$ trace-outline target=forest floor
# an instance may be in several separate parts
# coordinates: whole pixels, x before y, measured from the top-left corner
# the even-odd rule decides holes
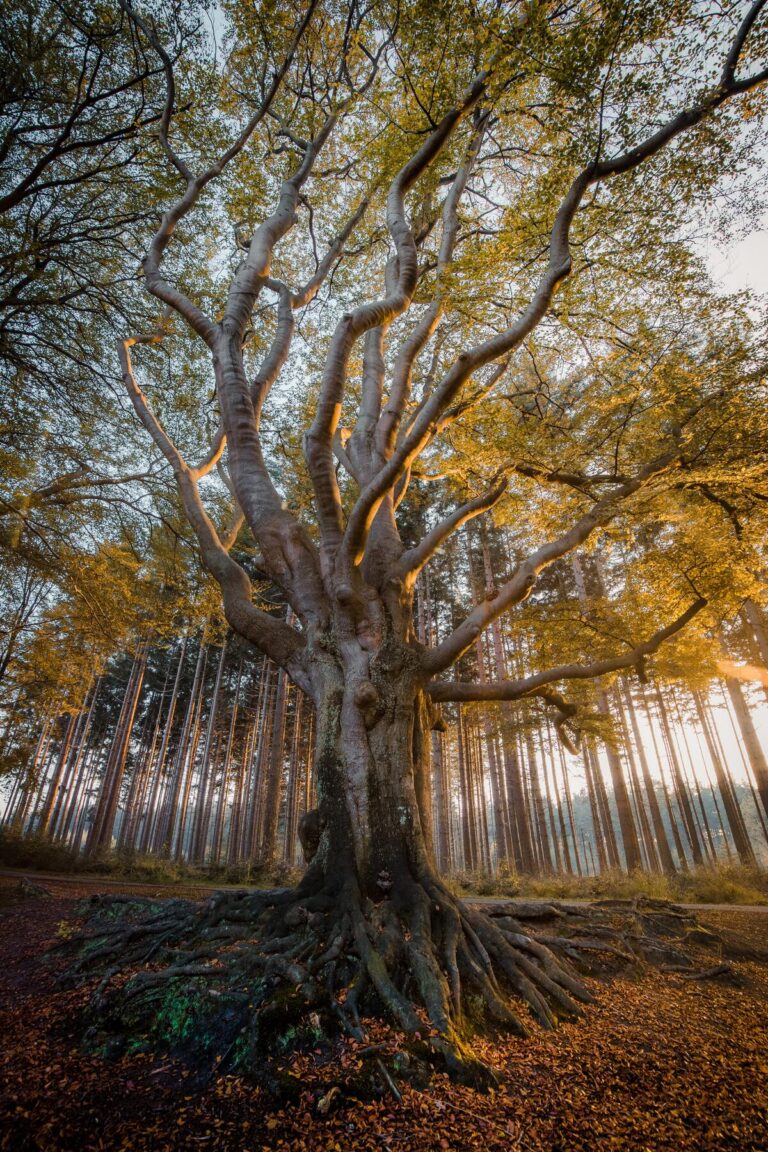
[[[764,1152],[768,1147],[768,966],[738,961],[739,985],[689,981],[652,971],[640,977],[588,982],[598,998],[582,1020],[549,1033],[533,1026],[529,1038],[477,1043],[481,1053],[503,1075],[498,1089],[486,1095],[452,1083],[440,1073],[421,1091],[401,1085],[402,1103],[389,1094],[363,1101],[344,1091],[344,1078],[357,1064],[355,1041],[345,1040],[299,1057],[292,1070],[300,1081],[293,1106],[281,1105],[241,1077],[224,1074],[202,1086],[180,1062],[155,1054],[122,1055],[111,1061],[82,1052],[74,1022],[89,989],[62,989],[55,981],[61,959],[46,959],[46,950],[78,922],[78,902],[103,888],[98,880],[45,881],[50,896],[20,899],[17,878],[0,875],[0,1148],[5,1152],[150,1152],[298,1150],[420,1152],[482,1148],[488,1152],[580,1152],[609,1148],[637,1152]],[[731,929],[762,949],[768,944],[768,918],[763,911],[709,909],[699,915],[706,924]],[[393,1050],[398,1035],[375,1025],[371,1039]],[[147,885],[109,885],[110,891],[147,893]],[[206,895],[198,889],[174,886],[173,895]]]

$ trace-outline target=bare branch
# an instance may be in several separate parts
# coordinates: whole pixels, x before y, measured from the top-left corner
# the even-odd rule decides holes
[[[395,570],[395,576],[412,584],[419,572],[447,539],[464,524],[493,507],[500,500],[507,488],[507,478],[505,477],[498,484],[484,493],[463,504],[442,520],[427,533],[417,546],[406,551],[401,558]]]
[[[220,585],[227,619],[233,627],[288,671],[306,691],[310,691],[309,682],[301,661],[302,639],[296,631],[253,605],[251,583],[245,571],[230,557],[202,503],[196,477],[162,427],[137,383],[131,365],[130,347],[137,342],[148,342],[149,338],[123,341],[119,348],[124,381],[138,417],[172,468],[186,516],[198,539],[203,563]]]
[[[164,152],[170,162],[187,182],[192,182],[194,178],[193,174],[181,157],[171,147],[168,134],[176,103],[175,79],[172,60],[162,44],[153,25],[141,17],[127,0],[118,0],[119,5],[136,27],[141,30],[152,47],[161,60],[166,79],[166,97],[160,120],[158,136]]]
[[[766,5],[766,0],[756,0],[746,14],[738,30],[726,60],[721,77],[721,85],[723,89],[733,90],[739,82],[735,82],[735,72],[744,46],[751,30]],[[760,75],[765,76],[765,72]]]
[[[212,440],[208,451],[205,457],[192,470],[197,480],[204,478],[213,468],[218,466],[226,447],[226,438],[223,428],[220,424]]]
[[[471,645],[479,634],[504,612],[527,598],[534,586],[539,572],[580,545],[597,529],[605,525],[618,514],[622,502],[644,487],[656,476],[672,467],[679,461],[680,449],[662,454],[639,470],[636,476],[599,501],[568,530],[558,537],[539,548],[519,564],[511,578],[503,584],[494,597],[478,604],[452,634],[424,656],[423,667],[430,675],[443,670],[457,660]]]
[[[357,563],[360,544],[379,504],[434,436],[440,420],[472,374],[483,366],[516,350],[546,314],[558,285],[570,274],[572,263],[569,240],[571,226],[585,193],[590,186],[606,178],[630,171],[660,151],[677,136],[701,122],[730,97],[757,85],[768,77],[767,70],[744,81],[729,83],[706,95],[698,105],[680,112],[639,145],[620,156],[608,161],[591,163],[576,176],[559,208],[550,234],[548,263],[529,305],[510,328],[460,355],[416,415],[407,434],[390,459],[361,495],[351,515],[346,535],[353,560]],[[766,0],[759,0],[761,8]]]
[[[377,430],[376,441],[382,462],[391,456],[411,389],[412,371],[415,360],[435,331],[445,308],[445,287],[443,281],[452,261],[458,230],[458,207],[481,148],[489,117],[488,112],[477,114],[474,130],[467,151],[465,160],[455,174],[442,211],[443,229],[438,257],[436,297],[403,347],[395,364],[392,387]]]
[[[452,109],[398,173],[390,187],[387,203],[387,223],[398,257],[398,276],[395,288],[382,299],[363,305],[344,315],[337,326],[328,351],[315,418],[305,438],[305,453],[312,480],[326,566],[329,576],[344,529],[342,508],[333,462],[333,439],[337,426],[345,385],[348,360],[354,343],[365,332],[389,322],[409,306],[418,278],[417,248],[405,214],[405,196],[418,178],[435,159],[460,121],[480,99],[485,87],[485,74],[480,74],[456,108]],[[358,549],[353,542],[348,549],[353,555]]]
[[[545,693],[538,691],[546,685],[566,680],[594,679],[616,671],[637,666],[646,657],[655,653],[665,641],[682,630],[708,603],[703,597],[691,604],[674,622],[654,633],[651,637],[620,656],[610,657],[587,664],[570,664],[551,668],[521,679],[479,683],[468,683],[452,681],[433,682],[428,685],[428,692],[434,702],[513,701],[534,695],[542,696],[548,703],[557,703],[552,693]]]
[[[173,108],[174,90],[173,69],[168,55],[159,43],[156,33],[137,14],[128,0],[119,0],[122,8],[149,39],[154,49],[160,54],[166,74],[167,94],[165,108],[161,124],[161,141],[171,163],[187,179],[187,187],[182,197],[164,213],[144,262],[144,275],[148,290],[178,313],[212,350],[215,346],[217,327],[185,294],[166,282],[160,271],[161,261],[177,225],[195,205],[206,186],[240,153],[272,105],[319,0],[311,0],[290,46],[261,103],[233,143],[212,166],[196,177],[170,146],[168,135]]]

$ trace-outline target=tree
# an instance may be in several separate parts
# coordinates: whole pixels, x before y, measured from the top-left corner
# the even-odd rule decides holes
[[[0,22],[0,49],[4,66],[0,92],[0,399],[0,553],[4,569],[22,569],[39,584],[72,586],[73,569],[89,563],[93,551],[107,539],[112,546],[146,548],[148,531],[166,509],[153,506],[152,469],[136,431],[125,420],[125,404],[117,373],[116,336],[128,316],[134,324],[145,308],[136,273],[145,232],[155,218],[157,199],[170,192],[160,168],[153,169],[153,138],[165,94],[163,65],[138,39],[130,17],[119,9],[77,1],[32,3],[22,0]],[[173,21],[174,53],[193,45],[198,29],[198,9],[188,4],[185,17]],[[142,489],[127,484],[138,473]]]
[[[302,1005],[324,1003],[351,1033],[360,1034],[359,1011],[372,1002],[457,1069],[476,1070],[464,1037],[469,998],[478,997],[490,1019],[521,1029],[508,997],[517,994],[547,1026],[590,997],[562,959],[579,955],[575,944],[546,946],[512,922],[503,927],[462,905],[443,884],[432,862],[429,731],[443,702],[542,700],[573,725],[575,709],[556,687],[642,665],[706,608],[702,573],[684,562],[659,521],[673,505],[686,510],[716,475],[721,494],[745,480],[726,424],[761,378],[748,337],[726,348],[689,322],[699,269],[684,242],[696,208],[714,199],[723,165],[742,177],[767,78],[764,1],[712,13],[677,3],[541,4],[323,4],[229,6],[224,60],[174,59],[152,14],[120,0],[139,43],[164,69],[167,96],[156,128],[168,175],[178,185],[145,249],[143,283],[160,310],[153,328],[126,333],[120,344],[121,374],[136,415],[167,465],[232,629],[280,667],[315,705],[320,840],[297,890],[217,897],[204,914],[186,909],[146,922],[138,945],[117,931],[97,953],[146,951],[147,937],[227,939],[244,919],[256,923],[261,947],[243,948],[218,965],[178,961],[163,972],[138,973],[125,992],[132,1010],[159,985],[185,975],[229,982],[246,1005],[229,1020],[257,1046],[260,1026],[247,1005],[269,1003],[277,982]],[[642,602],[645,633],[600,655],[482,684],[444,676],[471,663],[479,634],[532,597],[541,573],[602,535],[646,523],[627,560],[663,569],[663,592]],[[492,509],[514,523],[514,564],[455,625],[431,643],[419,642],[413,615],[418,575],[455,532]],[[255,570],[279,587],[296,625],[256,607],[251,596]],[[218,527],[206,500],[232,494],[232,516]],[[668,349],[664,333],[682,317],[686,327]],[[447,487],[437,501],[424,493],[443,476]],[[194,100],[202,76],[205,105]]]

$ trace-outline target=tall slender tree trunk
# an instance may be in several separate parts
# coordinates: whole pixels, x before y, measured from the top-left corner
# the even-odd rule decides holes
[[[158,828],[157,842],[160,853],[164,855],[170,855],[171,851],[179,801],[183,784],[192,727],[197,710],[200,687],[204,674],[207,657],[207,647],[201,640],[197,657],[193,679],[170,777],[164,798]],[[174,714],[170,711],[167,719],[163,746],[161,750],[161,762],[165,759]],[[183,666],[184,647],[180,655],[173,700],[177,698],[179,677]]]
[[[546,816],[544,799],[541,788],[540,770],[531,727],[531,719],[529,715],[525,731],[525,744],[532,800],[532,809],[536,832],[536,840],[538,845],[541,871],[550,874],[554,872],[554,863],[551,848]]]
[[[592,761],[587,741],[583,741],[582,755],[585,772],[586,789],[588,798],[599,867],[600,872],[604,871],[609,867],[608,857],[603,830],[603,822],[598,804],[596,788],[594,783]],[[593,861],[593,872],[595,871]]]
[[[38,831],[43,835],[49,835],[53,819],[53,814],[62,791],[70,749],[79,716],[71,714],[66,717],[54,772],[49,782],[45,801],[39,816],[38,825]]]
[[[215,771],[215,762],[212,752],[213,742],[216,730],[223,673],[226,661],[227,645],[226,639],[220,652],[213,692],[210,703],[200,769],[200,773],[195,813],[191,837],[191,857],[195,860],[202,860],[204,856],[208,830],[206,816],[207,818],[209,791],[213,786]]]
[[[676,871],[673,857],[663,820],[640,731],[635,705],[628,682],[624,680],[624,697],[626,701],[635,748],[640,765],[644,788],[653,827],[656,848],[662,870],[669,875],[673,875]]]
[[[655,685],[655,700],[661,722],[663,736],[673,780],[676,798],[683,818],[684,825],[690,846],[694,865],[701,866],[704,862],[703,852],[697,830],[696,823],[687,788],[675,748],[667,709],[660,687]]]
[[[277,685],[272,720],[272,727],[264,797],[263,828],[260,847],[260,860],[262,864],[270,865],[274,862],[277,852],[277,837],[285,758],[285,750],[284,746],[288,681],[285,673],[282,669],[277,672]]]
[[[619,719],[622,733],[622,742],[628,768],[630,789],[639,830],[641,847],[644,853],[649,870],[658,872],[662,870],[644,801],[642,789],[622,695],[617,685],[613,693],[614,706]]]
[[[571,840],[577,875],[582,876],[582,862],[579,848],[572,794],[569,777],[569,772],[562,744],[559,748],[559,756],[562,782],[566,803]]]
[[[290,747],[288,787],[286,793],[286,813],[283,858],[287,864],[292,865],[296,863],[300,803],[304,773],[304,765],[302,753],[302,724],[304,716],[305,699],[301,693],[297,691],[294,696],[292,735]]]
[[[755,855],[746,828],[735,791],[722,759],[701,697],[698,692],[694,692],[693,696],[699,721],[704,734],[733,839],[740,862],[749,865],[755,865]]]
[[[474,797],[468,763],[466,733],[466,727],[463,709],[460,705],[457,709],[457,747],[459,776],[462,801],[462,834],[464,866],[473,871],[478,868],[479,857],[477,841],[477,825],[474,801]]]
[[[148,648],[148,643],[143,640],[135,656],[116,731],[106,768],[101,792],[86,847],[86,855],[93,856],[110,847],[133,725],[145,673]]]
[[[743,613],[749,625],[754,644],[762,666],[764,670],[768,670],[768,630],[766,626],[764,614],[755,602],[748,598],[744,604]],[[763,681],[763,692],[768,700],[768,683]]]
[[[614,801],[616,806],[626,867],[629,872],[643,868],[638,837],[623,769],[617,750],[610,742],[606,742],[606,753],[612,782]],[[597,695],[597,708],[599,713],[607,718],[611,718],[611,712],[605,692],[599,691]]]
[[[431,736],[434,789],[437,800],[437,811],[435,845],[437,866],[441,873],[450,873],[454,867],[454,862],[451,829],[451,813],[449,769],[444,747],[444,731],[432,731]]]
[[[727,677],[724,682],[738,726],[765,816],[768,817],[768,761],[758,736],[750,710],[747,704],[741,684],[732,677]]]

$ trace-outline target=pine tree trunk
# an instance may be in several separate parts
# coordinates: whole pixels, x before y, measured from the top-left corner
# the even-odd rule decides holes
[[[161,854],[170,856],[177,817],[177,811],[182,788],[192,726],[197,710],[199,693],[207,658],[207,647],[201,642],[198,651],[194,675],[170,778],[163,801],[162,810],[158,824],[157,845]],[[170,711],[167,721],[164,746],[161,752],[161,762],[164,758],[173,718]],[[177,677],[174,695],[175,700],[183,663],[184,651],[182,648],[177,671]]]
[[[697,830],[696,823],[687,788],[675,748],[666,705],[658,684],[655,690],[655,698],[662,726],[662,731],[672,774],[676,797],[682,816],[691,849],[694,866],[700,866],[704,863],[703,852]]]
[[[623,769],[618,753],[611,743],[606,742],[606,751],[613,789],[614,800],[616,805],[620,831],[627,871],[631,872],[643,868],[638,837]],[[597,707],[600,714],[609,718],[611,713],[605,693],[600,690],[597,695]]]
[[[148,646],[143,642],[135,656],[118,723],[106,767],[102,786],[86,848],[86,854],[92,856],[110,848],[113,830],[134,720],[138,704],[145,671]]]
[[[759,659],[763,669],[768,669],[768,630],[763,613],[753,600],[747,599],[744,604],[744,615],[749,625]],[[768,683],[763,681],[763,692],[768,700]]]
[[[190,855],[193,860],[200,861],[204,858],[208,832],[207,821],[209,792],[212,787],[215,773],[215,760],[212,752],[218,714],[222,680],[227,654],[227,642],[225,641],[220,652],[213,692],[210,703],[201,763],[197,797],[191,837]]]
[[[757,733],[741,684],[731,677],[726,677],[725,683],[728,694],[744,745],[765,815],[768,818],[768,763]]]
[[[738,856],[742,864],[755,865],[754,852],[746,828],[735,791],[717,747],[711,725],[699,692],[694,692],[693,696],[700,724],[704,733],[719,789]]]
[[[260,863],[270,865],[274,862],[277,852],[277,838],[281,796],[283,787],[285,722],[288,681],[284,670],[279,670],[277,674],[277,684],[272,719],[269,756],[266,773],[266,788],[264,793],[263,828],[260,846]]]
[[[653,827],[655,842],[662,870],[669,875],[673,875],[676,871],[654,784],[640,733],[636,711],[629,684],[624,680],[624,693],[637,755],[640,765],[644,788]]]

